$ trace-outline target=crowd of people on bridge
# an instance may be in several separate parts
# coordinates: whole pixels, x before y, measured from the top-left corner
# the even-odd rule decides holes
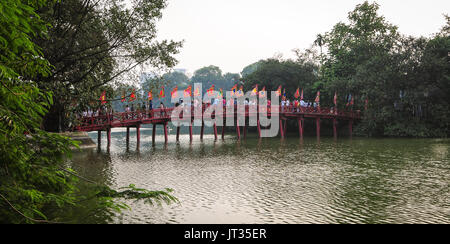
[[[166,116],[170,116],[167,109],[173,109],[166,107],[162,101],[157,104],[153,104],[153,97],[149,91],[149,101],[136,104],[131,102],[135,102],[136,98],[134,90],[130,96],[129,104],[124,105],[124,112],[115,114],[113,109],[109,105],[105,105],[106,99],[105,93],[102,94],[101,101],[101,106],[97,109],[89,109],[81,114],[83,118],[97,117],[106,117],[102,120],[113,120],[119,116],[121,120],[155,118],[160,118]],[[259,108],[259,111],[264,110],[271,111],[271,100],[267,98],[267,107],[258,106],[256,97],[266,98],[265,87],[258,93],[257,85],[253,90],[254,97],[250,99],[248,98],[242,99],[244,93],[241,87],[238,91],[236,86],[232,89],[232,94],[236,94],[232,98],[224,99],[222,89],[220,89],[220,95],[205,102],[199,97],[194,94],[194,100],[188,99],[185,102],[181,97],[174,107],[180,107],[198,109],[204,109],[210,106],[223,106],[224,108],[241,105],[245,105],[246,109],[254,107]],[[281,97],[280,112],[285,113],[324,113],[328,113],[337,114],[337,110],[334,106],[331,109],[321,110],[320,105],[320,92],[318,92],[316,98],[312,101],[305,101],[303,98],[303,90],[297,89],[296,93],[293,100],[288,99],[286,95],[286,91],[281,92],[281,85],[276,92],[279,97]],[[186,89],[185,94],[192,95],[191,89]],[[164,98],[164,89],[160,93],[160,98]],[[214,91],[214,85],[207,92]],[[334,104],[336,105],[336,95],[335,93]],[[125,101],[124,95],[121,102]],[[350,103],[353,104],[353,98]],[[178,90],[175,87],[174,91]]]

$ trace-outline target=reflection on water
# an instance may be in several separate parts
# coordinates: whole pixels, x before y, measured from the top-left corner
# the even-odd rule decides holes
[[[143,130],[141,137],[141,147],[139,153],[135,149],[135,138],[131,133],[130,148],[126,149],[125,132],[113,130],[111,150],[107,153],[104,146],[100,152],[94,150],[75,153],[71,165],[84,176],[118,187],[132,183],[140,187],[154,190],[169,187],[175,190],[174,195],[180,200],[180,204],[150,206],[140,202],[127,202],[133,209],[114,216],[112,222],[121,223],[450,223],[450,179],[449,140],[374,139],[342,138],[335,141],[331,138],[322,138],[319,144],[315,138],[306,138],[302,141],[293,135],[282,141],[278,138],[260,139],[251,136],[240,142],[231,136],[215,142],[213,136],[205,136],[203,143],[196,137],[193,143],[189,144],[189,136],[180,136],[181,142],[177,144],[174,136],[169,137],[170,143],[164,146],[164,136],[158,137],[155,148],[151,144],[151,131]],[[97,219],[79,215],[86,222],[102,222]],[[95,142],[96,133],[91,133]]]

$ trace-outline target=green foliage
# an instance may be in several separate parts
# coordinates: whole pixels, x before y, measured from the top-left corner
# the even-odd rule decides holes
[[[146,203],[153,205],[155,203],[160,204],[164,202],[168,204],[175,202],[179,202],[178,199],[170,194],[173,192],[173,189],[168,188],[163,191],[150,191],[145,189],[139,188],[132,184],[128,185],[130,186],[119,188],[123,191],[118,191],[111,189],[107,187],[101,187],[97,194],[97,197],[102,197],[107,198],[111,200],[118,198],[129,199],[137,201],[142,200]]]
[[[281,84],[286,91],[286,96],[290,99],[292,99],[297,88],[304,89],[304,93],[305,99],[309,99],[313,100],[315,95],[315,91],[313,88],[313,84],[318,80],[315,71],[318,67],[312,63],[306,62],[302,63],[289,60],[284,61],[275,59],[270,59],[266,60],[258,61],[258,66],[256,70],[248,75],[243,77],[244,82],[244,90],[251,90],[257,84],[261,90],[265,86],[267,91],[276,91]]]
[[[64,0],[39,10],[40,16],[52,26],[48,31],[48,36],[44,38],[35,38],[35,40],[43,49],[44,54],[54,67],[51,71],[51,75],[38,81],[40,88],[54,92],[55,101],[44,121],[46,131],[59,131],[68,129],[72,120],[68,115],[85,110],[85,105],[93,105],[98,102],[101,93],[106,90],[111,91],[112,87],[117,88],[116,84],[128,80],[138,80],[137,67],[150,67],[158,69],[172,68],[177,62],[173,55],[179,52],[182,43],[165,40],[157,40],[156,22],[162,17],[162,11],[167,5],[167,0],[139,0],[135,1],[113,0]]]
[[[2,135],[0,139],[0,223],[53,223],[47,219],[48,213],[67,206],[76,206],[80,199],[77,195],[78,190],[76,186],[78,179],[74,171],[66,168],[65,159],[70,156],[72,146],[76,147],[77,143],[64,136],[49,133],[41,130],[42,119],[52,105],[54,99],[52,93],[39,89],[36,80],[50,75],[51,66],[43,56],[40,48],[31,41],[32,37],[44,35],[47,31],[47,26],[35,12],[36,8],[45,6],[49,1],[41,0],[32,1],[6,0],[0,2],[0,44],[0,131]],[[153,192],[131,186],[122,192],[109,191],[116,193],[108,197],[118,197],[148,200],[153,199],[168,202],[177,200],[169,195],[170,191]],[[124,205],[99,196],[99,201],[105,203],[104,207],[119,209]],[[103,189],[109,188],[103,185]]]
[[[191,79],[191,83],[202,83],[203,93],[213,85],[215,85],[215,89],[217,90],[222,87],[223,91],[231,89],[232,86],[237,83],[239,78],[240,78],[239,74],[234,74],[228,73],[223,76],[221,69],[216,66],[211,65],[206,67],[201,68],[195,71],[193,76]]]
[[[397,32],[397,27],[387,22],[383,16],[378,15],[379,5],[375,3],[371,4],[365,2],[356,7],[348,16],[348,23],[337,23],[332,30],[321,37],[319,45],[326,47],[327,53],[321,56],[320,78],[314,86],[322,91],[324,106],[331,106],[334,93],[338,92],[338,107],[345,109],[347,95],[352,94],[355,99],[354,110],[364,110],[365,99],[369,101],[368,109],[365,113],[365,118],[356,131],[363,135],[378,136],[447,137],[450,133],[449,124],[450,123],[448,98],[449,90],[449,58],[448,54],[450,50],[448,30],[448,16],[447,27],[431,39],[406,37]]]
[[[254,63],[247,66],[243,69],[241,73],[242,77],[245,77],[256,71],[258,67],[261,62],[261,61]]]

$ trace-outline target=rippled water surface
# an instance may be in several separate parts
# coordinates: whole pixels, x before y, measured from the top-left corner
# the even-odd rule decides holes
[[[127,202],[132,209],[116,215],[111,222],[120,223],[450,223],[450,179],[449,140],[377,139],[341,138],[335,141],[331,138],[322,138],[319,143],[316,138],[306,138],[302,141],[294,134],[283,141],[277,138],[259,140],[251,135],[246,140],[238,141],[232,136],[215,142],[213,136],[206,136],[202,142],[196,137],[191,145],[188,136],[181,136],[181,142],[177,144],[173,135],[169,137],[169,144],[164,146],[164,137],[158,137],[155,148],[151,144],[151,130],[144,129],[141,136],[141,148],[137,153],[134,133],[127,151],[124,132],[119,130],[112,132],[113,139],[110,152],[106,151],[104,140],[101,151],[91,150],[75,153],[72,163],[73,167],[86,177],[106,183],[116,188],[132,183],[139,187],[155,190],[173,187],[175,196],[180,200],[179,204],[153,206],[139,202]],[[81,222],[99,222],[83,215]],[[91,133],[92,138],[96,141],[97,133]]]

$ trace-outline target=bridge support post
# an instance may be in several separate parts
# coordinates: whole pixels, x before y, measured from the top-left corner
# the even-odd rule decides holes
[[[101,148],[101,130],[99,130],[98,133],[98,139],[97,142],[98,140],[97,146],[98,144],[98,148]]]
[[[156,131],[156,124],[153,124],[152,137],[152,145],[155,145],[155,141]]]
[[[316,131],[317,139],[320,139],[320,118],[316,118]]]
[[[202,118],[202,122],[200,135],[200,139],[203,140],[204,128],[204,122]]]
[[[261,128],[259,119],[258,117],[257,123],[258,137],[261,138]]]
[[[349,134],[351,138],[352,136],[352,130],[353,124],[353,120],[349,120]]]
[[[284,134],[283,122],[280,118],[279,122],[280,126],[280,133],[282,139],[283,137],[283,140],[285,135]]]
[[[126,134],[126,141],[127,149],[129,144],[130,131],[130,127],[127,127]]]
[[[241,136],[240,135],[240,127],[238,119],[236,122],[236,127],[238,139],[240,140]]]
[[[302,118],[303,119],[298,119],[299,132],[300,138],[303,138],[304,122],[304,119]]]
[[[244,123],[243,129],[244,135],[244,139],[246,139],[247,131],[247,127]]]
[[[140,124],[137,124],[136,127],[137,143],[137,150],[139,150],[140,146]]]
[[[336,118],[333,118],[333,133],[334,139],[337,139],[337,123]]]
[[[109,150],[111,143],[111,128],[108,128],[107,131],[107,147]]]
[[[168,133],[167,126],[167,122],[165,122],[164,125],[164,130],[165,142],[167,145],[168,141]]]
[[[189,126],[189,128],[190,142],[194,141],[193,140],[193,136],[192,125],[192,121]]]
[[[214,130],[215,140],[219,139],[218,138],[217,131],[217,127],[215,122],[214,124]]]
[[[181,126],[177,126],[177,132],[176,137],[176,141],[179,142],[180,127]]]

